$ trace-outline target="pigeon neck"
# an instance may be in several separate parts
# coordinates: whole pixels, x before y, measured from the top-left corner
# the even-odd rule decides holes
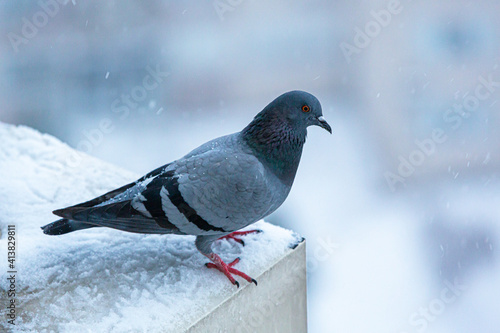
[[[307,133],[305,129],[302,131],[295,129],[289,124],[282,120],[261,114],[259,114],[241,133],[243,139],[263,164],[274,172],[283,183],[290,186],[292,185],[300,160]]]

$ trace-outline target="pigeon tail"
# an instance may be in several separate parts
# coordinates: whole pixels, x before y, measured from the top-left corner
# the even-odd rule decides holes
[[[98,227],[97,225],[93,224],[75,221],[64,218],[46,225],[41,228],[45,234],[50,235],[60,235],[68,233],[75,231],[80,230],[96,227]]]

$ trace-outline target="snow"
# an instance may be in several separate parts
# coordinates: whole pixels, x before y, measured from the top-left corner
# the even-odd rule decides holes
[[[16,225],[17,237],[17,279],[18,315],[14,331],[61,332],[106,332],[179,332],[207,313],[219,303],[239,291],[219,272],[203,267],[207,260],[195,249],[193,236],[133,234],[104,228],[85,230],[61,236],[48,236],[43,234],[39,227],[57,219],[52,210],[84,201],[136,179],[140,176],[87,155],[78,153],[79,158],[75,159],[75,151],[55,138],[24,126],[14,126],[0,123],[0,171],[2,182],[0,188],[0,270],[6,272],[6,234],[8,225]],[[256,278],[288,252],[300,239],[296,233],[261,221],[246,229],[260,228],[264,232],[245,236],[245,247],[226,240],[215,243],[214,249],[225,261],[240,257],[242,261],[235,267]],[[1,316],[0,329],[5,324],[5,304],[1,304]],[[7,284],[6,278],[0,281],[0,292],[5,295]],[[257,288],[240,280],[242,288]]]

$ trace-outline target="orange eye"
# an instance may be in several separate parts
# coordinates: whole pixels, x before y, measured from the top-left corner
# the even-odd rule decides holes
[[[309,112],[310,112],[310,107],[308,105],[304,105],[303,107],[302,105],[302,111],[306,113]]]

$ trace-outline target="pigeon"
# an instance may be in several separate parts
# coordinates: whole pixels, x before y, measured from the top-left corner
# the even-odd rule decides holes
[[[300,161],[309,126],[318,125],[332,134],[332,129],[323,116],[320,103],[316,97],[304,91],[290,91],[279,96],[264,108],[242,131],[214,139],[200,146],[181,158],[158,168],[135,181],[84,203],[53,211],[60,219],[41,228],[46,235],[58,235],[96,227],[106,227],[134,233],[196,235],[196,249],[211,261],[206,266],[221,271],[235,286],[240,287],[234,276],[238,276],[257,285],[257,281],[232,266],[239,262],[238,258],[227,264],[211,248],[214,241],[223,238],[232,239],[244,245],[241,237],[260,230],[236,231],[269,216],[284,202],[290,192]]]

